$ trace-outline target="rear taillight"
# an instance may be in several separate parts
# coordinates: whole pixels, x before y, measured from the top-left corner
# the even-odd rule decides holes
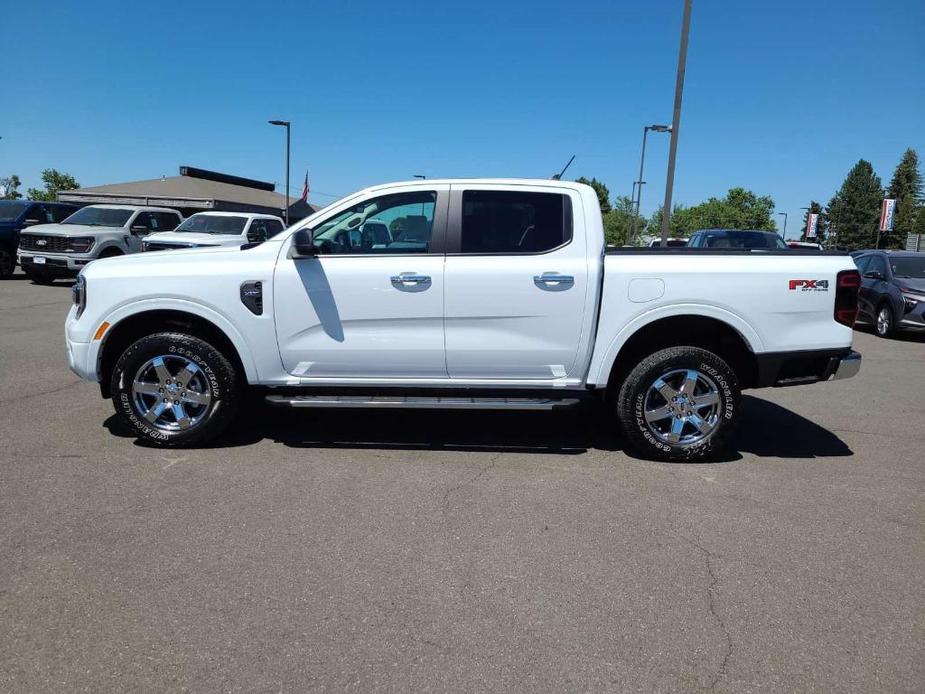
[[[848,270],[837,273],[834,318],[837,322],[850,327],[854,324],[856,318],[858,302],[857,297],[861,281],[860,274],[857,270]]]

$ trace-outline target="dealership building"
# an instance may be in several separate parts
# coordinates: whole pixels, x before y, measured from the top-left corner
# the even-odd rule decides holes
[[[81,204],[118,204],[159,206],[177,209],[186,217],[197,212],[214,211],[248,212],[270,214],[285,218],[286,196],[275,192],[275,184],[181,165],[178,176],[90,187],[58,192],[57,201]],[[295,223],[321,208],[296,198],[289,198],[289,223]]]

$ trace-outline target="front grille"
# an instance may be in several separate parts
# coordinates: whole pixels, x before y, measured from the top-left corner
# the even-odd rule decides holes
[[[144,242],[144,251],[153,251],[170,250],[195,247],[191,245],[170,244],[166,243],[152,242]]]
[[[69,246],[69,241],[68,237],[62,236],[52,236],[28,234],[22,234],[20,238],[20,248],[26,250],[56,252],[66,252]]]

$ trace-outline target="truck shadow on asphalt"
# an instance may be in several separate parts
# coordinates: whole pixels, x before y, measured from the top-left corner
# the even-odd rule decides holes
[[[558,454],[581,454],[593,449],[616,452],[622,450],[619,432],[604,406],[588,405],[573,411],[549,413],[415,410],[286,410],[251,404],[239,424],[209,448],[244,447],[268,438],[289,447],[302,448],[481,451]],[[776,404],[750,395],[742,397],[745,418],[726,455],[718,462],[731,462],[742,459],[744,453],[762,457],[803,458],[850,456],[854,453],[838,436],[808,419]],[[114,415],[103,424],[116,436],[131,437]]]

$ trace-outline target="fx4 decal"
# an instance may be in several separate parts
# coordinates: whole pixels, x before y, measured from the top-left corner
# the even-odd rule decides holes
[[[828,291],[829,284],[829,280],[797,279],[793,279],[789,281],[789,287],[790,291],[800,291],[804,292],[809,291]]]

